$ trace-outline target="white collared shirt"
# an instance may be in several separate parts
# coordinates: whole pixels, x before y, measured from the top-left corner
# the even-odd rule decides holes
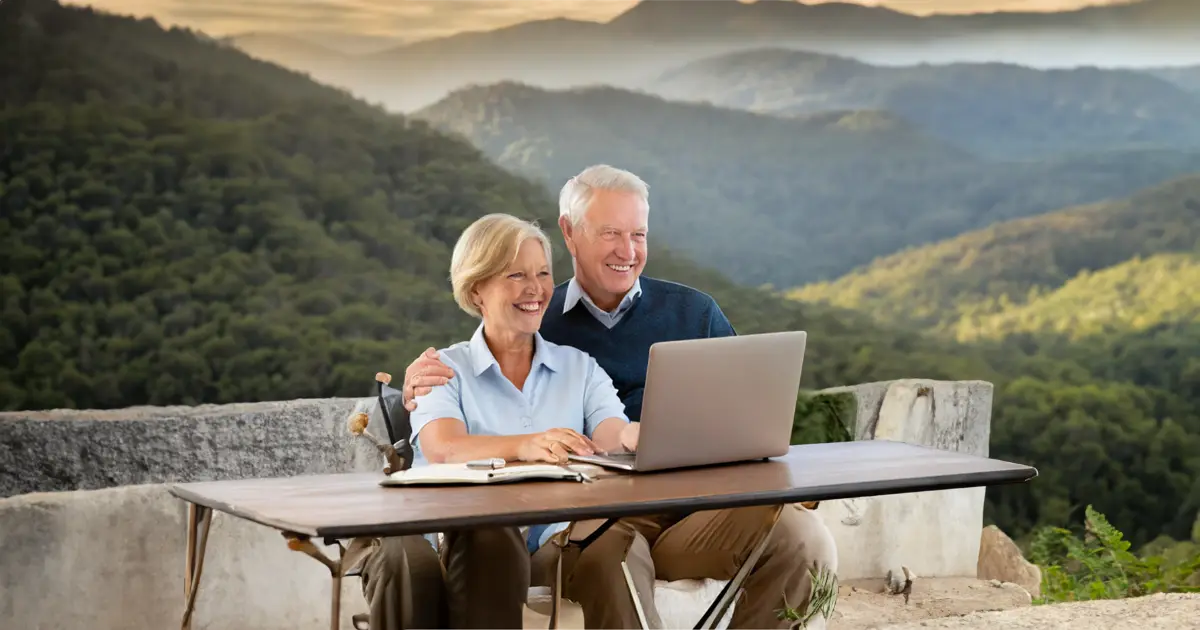
[[[563,314],[567,313],[581,301],[590,313],[599,321],[609,329],[613,328],[629,310],[640,295],[642,291],[639,277],[623,298],[616,308],[611,312],[605,311],[596,305],[590,297],[582,289],[575,277],[571,277],[567,287],[563,305]]]

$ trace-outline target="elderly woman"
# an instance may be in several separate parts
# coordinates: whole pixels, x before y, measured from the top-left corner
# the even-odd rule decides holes
[[[498,457],[511,461],[566,462],[569,451],[584,454],[636,449],[639,424],[629,422],[612,380],[588,353],[547,342],[538,332],[553,291],[550,241],[537,226],[506,214],[489,214],[465,229],[453,251],[450,270],[454,296],[461,308],[483,321],[470,339],[440,351],[440,358],[455,373],[448,383],[421,397],[410,417],[415,451],[414,466]],[[515,526],[445,534],[445,600],[439,591],[443,578],[433,549],[421,537],[387,538],[363,568],[364,591],[370,603],[370,629],[389,630],[406,627],[440,627],[444,600],[450,627],[521,628],[531,571],[530,555],[567,524],[531,528],[526,539]]]

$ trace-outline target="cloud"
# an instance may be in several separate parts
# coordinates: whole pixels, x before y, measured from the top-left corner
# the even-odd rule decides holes
[[[607,20],[632,6],[635,0],[226,0],[67,0],[71,4],[90,5],[99,10],[139,16],[152,16],[164,24],[188,27],[218,36],[255,31],[283,32],[320,31],[413,39],[446,35],[465,30],[493,29],[526,21],[554,17],[597,20]]]
[[[101,10],[140,16],[152,16],[164,24],[188,27],[218,36],[249,32],[322,33],[397,38],[408,40],[442,36],[462,31],[495,29],[526,21],[560,17],[604,22],[634,5],[638,0],[65,0],[73,4],[87,4]],[[1114,0],[857,0],[865,4],[878,4],[913,13],[989,11],[998,10],[1050,10],[1105,3]]]
[[[933,13],[961,13],[1007,11],[1051,11],[1075,9],[1085,5],[1110,4],[1127,0],[860,0],[861,4],[880,5],[918,15],[927,15]]]

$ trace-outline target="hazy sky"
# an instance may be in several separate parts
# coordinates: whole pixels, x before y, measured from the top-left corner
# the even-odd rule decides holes
[[[302,33],[327,32],[416,39],[451,34],[458,31],[491,29],[533,19],[556,17],[597,20],[607,20],[632,6],[637,0],[65,0],[72,4],[90,5],[98,9],[140,16],[153,16],[163,24],[189,27],[217,36],[254,31]],[[1108,2],[1114,0],[845,0],[868,4],[880,4],[912,13],[993,11],[998,10],[1053,10]]]

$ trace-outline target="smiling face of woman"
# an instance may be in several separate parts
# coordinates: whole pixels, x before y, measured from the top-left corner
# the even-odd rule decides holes
[[[482,313],[485,329],[494,334],[533,334],[539,330],[546,307],[553,293],[553,278],[543,245],[535,238],[527,238],[521,243],[517,255],[504,271],[477,284],[472,292],[474,298]]]

